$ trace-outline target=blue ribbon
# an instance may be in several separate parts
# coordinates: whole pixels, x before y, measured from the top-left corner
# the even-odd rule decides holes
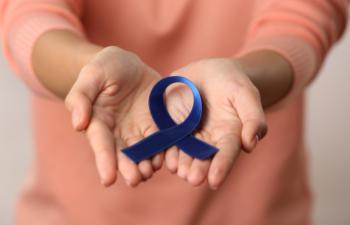
[[[147,137],[133,145],[122,150],[128,157],[136,163],[149,158],[160,152],[165,150],[174,145],[192,157],[203,160],[208,158],[215,154],[218,150],[218,149],[194,137],[192,134],[200,123],[202,114],[202,102],[200,94],[195,85],[189,80],[180,76],[170,76],[159,81],[153,88],[150,94],[149,101],[149,108],[153,119],[160,131],[157,132]],[[163,95],[167,87],[172,84],[177,82],[185,84],[190,88],[193,94],[194,100],[193,106],[191,111],[187,118],[180,124],[176,124],[171,117],[168,112],[165,104]]]

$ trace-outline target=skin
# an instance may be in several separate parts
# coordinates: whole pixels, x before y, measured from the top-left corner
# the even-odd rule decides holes
[[[139,141],[158,130],[149,113],[147,103],[150,90],[161,77],[159,73],[145,64],[134,53],[112,46],[104,48],[91,43],[68,31],[52,30],[42,35],[35,43],[32,58],[33,68],[40,81],[54,94],[65,100],[66,106],[72,114],[72,126],[78,131],[84,131],[94,153],[98,172],[103,185],[108,186],[116,181],[118,170],[128,185],[135,186],[151,177],[153,173],[161,167],[164,160],[168,169],[193,185],[201,185],[206,179],[212,189],[220,188],[241,151],[251,152],[255,147],[259,139],[263,138],[267,130],[263,108],[273,105],[287,94],[293,81],[292,69],[286,60],[275,52],[264,50],[249,53],[238,58],[211,58],[194,62],[173,72],[173,74],[180,74],[192,80],[200,90],[206,107],[203,121],[195,136],[218,147],[220,151],[211,159],[203,161],[191,158],[175,147],[169,149],[163,154],[159,154],[151,159],[142,161],[137,165],[127,158],[120,150]],[[184,121],[192,106],[192,95],[186,87],[174,84],[166,91],[166,101],[170,115],[178,122]]]

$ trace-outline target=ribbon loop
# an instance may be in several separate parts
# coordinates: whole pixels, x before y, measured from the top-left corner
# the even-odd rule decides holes
[[[200,94],[195,85],[189,80],[180,76],[170,76],[159,81],[153,88],[150,94],[149,101],[149,108],[153,119],[159,129],[159,131],[149,136],[135,144],[122,150],[130,159],[137,163],[167,149],[172,146],[175,145],[190,156],[203,160],[208,158],[215,154],[218,150],[217,148],[202,141],[194,137],[192,134],[200,123],[202,114],[202,102]],[[194,98],[192,110],[186,119],[182,123],[178,124],[175,123],[168,112],[164,100],[164,94],[167,87],[174,83],[182,83],[186,85],[191,89]]]

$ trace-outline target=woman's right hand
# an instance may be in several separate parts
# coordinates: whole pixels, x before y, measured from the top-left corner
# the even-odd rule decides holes
[[[96,54],[89,63],[83,67],[76,81],[67,96],[65,101],[68,108],[72,114],[72,123],[75,130],[80,131],[86,131],[86,135],[94,153],[98,172],[103,185],[108,186],[115,182],[118,170],[129,186],[135,186],[143,180],[150,178],[155,171],[161,167],[163,159],[163,155],[159,154],[155,156],[150,160],[145,160],[136,164],[124,155],[120,150],[135,143],[158,130],[151,117],[148,108],[148,98],[152,87],[160,78],[159,74],[145,64],[134,54],[116,47],[106,47]]]

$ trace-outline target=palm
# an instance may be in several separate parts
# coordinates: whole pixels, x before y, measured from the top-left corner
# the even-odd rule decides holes
[[[161,167],[162,159],[162,154],[157,155],[151,159],[142,161],[137,165],[121,153],[122,149],[131,145],[158,130],[149,112],[148,105],[148,99],[151,89],[160,78],[159,74],[144,64],[138,57],[131,53],[115,47],[107,47],[99,52],[81,71],[77,79],[66,98],[67,107],[72,113],[73,127],[79,131],[85,130],[96,159],[96,164],[102,183],[107,186],[113,184],[116,178],[117,168],[129,185],[134,186],[152,176],[153,172]],[[169,170],[178,172],[179,176],[186,178],[195,185],[202,183],[207,176],[212,187],[217,187],[222,183],[239,152],[242,143],[245,149],[252,149],[257,131],[264,123],[264,116],[258,94],[248,78],[237,67],[232,60],[224,59],[209,59],[190,64],[176,72],[192,80],[200,90],[205,106],[201,127],[194,134],[199,138],[218,147],[220,151],[212,159],[203,161],[192,158],[174,147],[166,151],[165,157]],[[167,90],[166,97],[168,110],[175,121],[180,122],[185,119],[192,107],[192,95],[188,89],[180,85],[173,85]]]
[[[125,145],[130,145],[132,141],[141,137],[145,134],[149,128],[153,128],[154,124],[150,116],[147,103],[149,90],[158,79],[155,75],[153,79],[149,79],[146,84],[142,82],[133,84],[134,83],[128,83],[128,89],[132,89],[134,91],[122,90],[123,94],[117,92],[109,94],[104,93],[108,92],[108,88],[113,88],[112,86],[108,87],[98,96],[93,106],[94,113],[93,117],[99,120],[105,124],[113,134],[115,138]]]
[[[149,112],[147,103],[150,90],[154,84],[159,79],[159,75],[151,69],[147,69],[145,73],[139,74],[139,79],[131,79],[124,87],[119,89],[112,84],[107,86],[99,95],[93,105],[93,114],[89,129],[93,129],[95,127],[99,127],[98,132],[93,132],[98,142],[100,137],[100,143],[114,143],[119,171],[130,185],[135,185],[143,179],[147,179],[152,175],[153,171],[161,166],[161,156],[159,155],[153,158],[153,166],[151,160],[145,160],[136,165],[121,152],[122,149],[135,143],[157,130],[156,126],[153,121]],[[91,136],[90,139],[95,138]]]
[[[150,160],[145,160],[136,165],[123,154],[121,154],[121,149],[131,145],[157,130],[149,113],[147,102],[150,90],[154,84],[160,79],[160,75],[155,71],[143,63],[136,55],[121,49],[114,47],[106,47],[97,54],[81,71],[76,81],[66,99],[67,106],[72,112],[73,127],[79,131],[85,130],[96,160],[96,164],[102,183],[107,186],[113,184],[116,178],[117,168],[129,185],[134,186],[138,184],[141,180],[145,180],[152,176],[153,172],[161,167],[162,159],[161,155],[157,155]]]
[[[221,96],[220,92],[212,92],[212,93],[200,84],[196,87],[200,90],[203,103],[203,113],[201,123],[194,135],[207,142],[215,145],[223,137],[228,134],[240,136],[241,128],[241,123],[236,112],[227,96]],[[171,116],[178,123],[182,122],[188,115],[192,107],[192,99],[193,97],[191,91],[186,87],[182,85],[172,87],[167,93],[167,106]],[[190,74],[186,74],[185,77],[195,82],[195,78]]]
[[[212,187],[216,188],[220,185],[228,173],[239,153],[241,148],[241,140],[243,124],[239,114],[245,108],[249,108],[250,96],[247,97],[247,104],[243,101],[246,95],[241,95],[242,84],[249,86],[250,82],[231,61],[222,59],[213,59],[193,63],[173,73],[178,74],[186,77],[195,83],[201,94],[202,100],[204,104],[202,123],[195,134],[195,136],[219,148],[219,152],[212,159],[203,161],[194,159],[175,148],[168,150],[166,157],[167,165],[173,171],[177,169],[178,175],[188,180],[195,185],[200,185],[207,177]],[[182,85],[173,85],[167,93],[167,106],[171,116],[178,122],[183,121],[190,111],[192,106],[192,95],[189,89]],[[259,108],[259,104],[253,107]]]

